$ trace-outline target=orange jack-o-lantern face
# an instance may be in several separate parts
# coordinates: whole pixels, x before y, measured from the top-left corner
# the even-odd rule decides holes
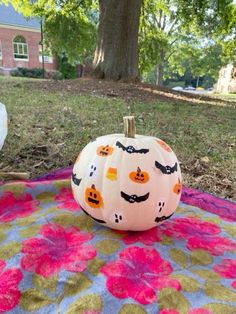
[[[129,177],[131,180],[137,183],[145,183],[149,180],[149,176],[147,172],[143,171],[138,167],[137,166],[137,171],[131,172],[130,171]]]
[[[162,148],[168,152],[172,152],[171,148],[163,141],[161,140],[157,140],[157,142]]]
[[[103,207],[103,199],[99,191],[97,191],[94,184],[90,187],[92,188],[86,188],[85,193],[85,201],[90,207],[95,208],[99,208]]]
[[[173,192],[177,194],[178,196],[181,192],[182,188],[182,184],[178,178],[178,183],[175,184],[173,188]]]
[[[113,148],[108,145],[104,146],[99,146],[97,149],[97,155],[105,157],[112,154],[112,153],[114,149],[115,148]]]

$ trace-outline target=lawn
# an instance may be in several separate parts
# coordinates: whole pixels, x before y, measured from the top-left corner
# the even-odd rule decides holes
[[[98,136],[111,133],[119,133],[123,131],[123,115],[135,115],[137,133],[156,136],[170,144],[180,160],[185,185],[208,191],[222,197],[236,200],[236,109],[235,104],[229,100],[218,102],[214,99],[204,100],[200,97],[186,100],[181,93],[173,93],[163,90],[149,91],[146,86],[141,86],[104,82],[80,80],[63,82],[52,82],[0,77],[0,101],[6,105],[9,115],[9,133],[4,147],[0,154],[0,169],[6,171],[28,171],[32,177],[72,164],[82,148],[92,139]],[[140,94],[135,93],[138,89]]]

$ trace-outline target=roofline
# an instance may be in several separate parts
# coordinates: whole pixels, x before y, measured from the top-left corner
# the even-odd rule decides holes
[[[13,29],[26,31],[39,32],[40,34],[40,28],[28,27],[17,25],[12,24],[8,24],[0,23],[0,28],[4,28]]]

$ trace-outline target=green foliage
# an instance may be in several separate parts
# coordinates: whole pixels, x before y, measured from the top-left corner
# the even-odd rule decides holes
[[[59,80],[63,80],[64,78],[63,74],[59,71],[54,71],[52,74],[51,78],[56,81]]]
[[[61,54],[62,55],[57,56],[57,61],[58,69],[61,73],[65,79],[71,79],[76,78],[76,69],[75,65],[71,65],[68,61],[68,59],[65,53]]]
[[[155,70],[160,64],[164,69],[164,78],[171,77],[178,75],[182,76],[187,72],[192,79],[198,76],[203,77],[207,75],[213,81],[218,75],[220,67],[230,61],[236,61],[236,5],[230,0],[222,1],[209,0],[205,1],[165,0],[145,0],[141,17],[139,47],[140,47],[140,70],[143,80],[150,82],[155,82]]]
[[[44,25],[46,33],[46,39],[50,42],[53,49],[54,53],[59,54],[66,51],[68,59],[70,63],[77,61],[83,62],[84,59],[93,54],[95,49],[96,37],[96,30],[94,22],[86,11],[87,7],[83,8],[79,6],[75,6],[74,8],[67,3],[66,10],[64,9],[57,11],[52,15],[49,13],[45,15],[45,23]]]
[[[172,54],[169,59],[168,68],[168,72],[165,74],[172,73],[176,73],[180,75],[184,75],[188,71],[194,76],[203,76],[206,74],[212,78],[216,78],[220,69],[223,64],[221,56],[222,52],[221,47],[213,42],[205,41],[204,43],[204,39],[201,39],[192,41],[190,40],[179,42],[181,43],[176,44],[175,48]]]
[[[165,75],[180,74],[191,73],[192,76],[202,76],[206,75],[215,78],[221,65],[232,61],[236,63],[236,5],[233,0],[144,0],[140,19],[139,40],[139,65],[141,76],[148,81],[155,82],[155,69],[159,64],[165,68]],[[98,0],[92,0],[10,0],[0,0],[0,2],[10,3],[27,17],[35,16],[44,22],[45,44],[50,47],[54,55],[66,54],[69,64],[73,65],[77,62],[83,63],[87,58],[91,58],[95,49],[96,37],[96,27],[98,20]],[[67,73],[68,69],[62,71]]]
[[[144,71],[142,74],[142,81],[146,82],[147,83],[155,85],[156,83],[156,70],[154,67],[152,70],[148,71]]]
[[[163,62],[162,57],[161,50],[165,52],[168,48],[171,38],[171,33],[170,35],[171,28],[174,18],[173,12],[169,9],[168,4],[168,0],[159,1],[153,0],[145,0],[143,6],[140,22],[139,43],[139,67],[141,72],[148,72],[153,69],[153,67],[162,62]]]
[[[56,1],[52,0],[37,0],[33,1],[29,0],[1,0],[5,3],[11,3],[17,11],[21,12],[27,17],[35,16],[36,17],[43,21],[44,35],[46,44],[51,47],[53,54],[57,55],[66,52],[68,59],[71,64],[78,61],[83,62],[84,59],[92,55],[95,49],[96,37],[97,5],[91,0],[66,0],[68,1],[60,0]]]
[[[230,27],[232,15],[231,16],[231,11],[233,4],[233,0],[196,0],[177,0],[176,3],[178,6],[177,14],[179,19],[184,22],[185,26],[188,31],[201,33],[209,36],[214,34],[217,32],[221,32],[229,27]]]
[[[30,68],[18,67],[17,69],[13,70],[10,72],[11,76],[23,77],[36,78],[43,78],[43,73],[45,73],[45,71],[41,68]]]

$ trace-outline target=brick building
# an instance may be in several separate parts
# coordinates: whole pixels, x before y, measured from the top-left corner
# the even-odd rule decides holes
[[[41,39],[40,22],[36,19],[26,20],[22,15],[15,11],[11,5],[6,6],[0,3],[0,74],[7,74],[10,70],[18,67],[35,68],[42,68],[42,64],[41,47],[40,43]],[[55,70],[56,66],[55,59],[48,54],[44,56],[45,70]]]

